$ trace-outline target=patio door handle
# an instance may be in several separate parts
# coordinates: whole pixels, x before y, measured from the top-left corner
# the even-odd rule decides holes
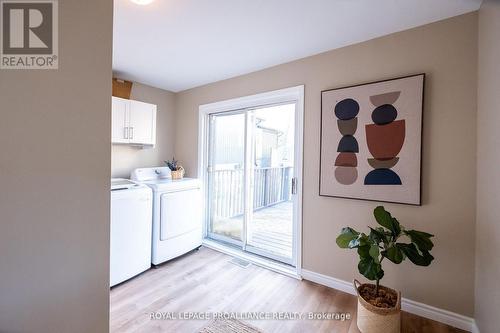
[[[297,179],[298,178],[294,177],[292,179],[292,193],[293,195],[297,194]]]

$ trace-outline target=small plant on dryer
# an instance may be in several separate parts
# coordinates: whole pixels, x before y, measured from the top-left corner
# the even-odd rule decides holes
[[[373,295],[369,298],[375,299],[379,298],[379,283],[385,274],[382,268],[382,263],[385,258],[398,265],[407,258],[416,265],[423,266],[429,266],[434,258],[430,253],[434,245],[431,238],[435,236],[425,232],[413,230],[408,230],[401,225],[383,206],[379,206],[374,209],[374,215],[375,219],[380,226],[374,228],[370,227],[370,232],[368,235],[348,227],[343,228],[336,240],[337,245],[342,248],[356,249],[359,256],[358,271],[369,280],[376,281],[375,288],[371,292]],[[406,237],[410,242],[399,242],[401,237]]]
[[[170,160],[164,161],[168,168],[172,171],[178,171],[180,168],[179,161],[174,158],[176,157],[173,157],[172,160]]]

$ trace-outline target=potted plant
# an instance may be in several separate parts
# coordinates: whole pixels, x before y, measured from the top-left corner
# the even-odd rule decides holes
[[[174,179],[182,179],[184,176],[185,172],[184,168],[180,165],[178,160],[177,159],[176,161],[174,156],[170,162],[170,160],[164,161],[165,163],[171,171],[171,178]]]
[[[362,284],[354,279],[354,284],[358,297],[358,307],[357,324],[362,333],[395,333],[400,331],[401,293],[394,290],[380,285],[380,281],[384,275],[382,264],[385,258],[396,264],[400,264],[407,258],[413,263],[420,266],[429,266],[434,258],[430,253],[434,245],[431,239],[433,235],[420,231],[405,229],[383,206],[379,206],[374,209],[374,216],[379,226],[374,228],[370,227],[370,234],[361,233],[349,227],[344,227],[336,240],[337,245],[342,248],[356,249],[359,256],[358,270],[367,279],[375,282],[375,284]],[[404,237],[410,242],[404,242],[399,241]]]

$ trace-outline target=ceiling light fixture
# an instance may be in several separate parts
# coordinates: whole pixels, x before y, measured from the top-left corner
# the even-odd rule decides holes
[[[140,5],[147,5],[151,4],[154,0],[130,0],[134,3]]]

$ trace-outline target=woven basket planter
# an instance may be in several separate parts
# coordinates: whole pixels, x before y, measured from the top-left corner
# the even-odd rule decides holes
[[[185,171],[183,167],[182,166],[178,168],[179,169],[175,171],[171,171],[171,178],[174,180],[182,179],[184,177]]]
[[[397,305],[393,308],[380,308],[373,305],[364,300],[359,293],[358,288],[364,285],[355,279],[353,283],[358,296],[357,326],[362,333],[400,333],[401,322],[401,293],[389,288],[380,285],[379,288],[388,291],[393,292],[397,294]]]

